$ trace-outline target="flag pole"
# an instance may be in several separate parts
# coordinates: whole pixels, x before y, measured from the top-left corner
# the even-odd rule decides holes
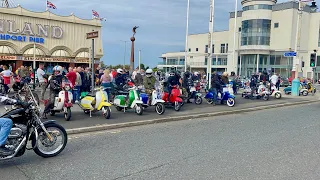
[[[46,6],[44,7],[46,7],[46,11],[48,11],[48,9],[47,0],[44,2],[46,2]]]

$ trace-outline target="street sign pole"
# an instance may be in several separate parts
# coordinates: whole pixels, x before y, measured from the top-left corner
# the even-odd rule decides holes
[[[92,43],[91,54],[92,57],[91,58],[92,65],[91,70],[92,70],[91,79],[92,83],[91,81],[91,92],[93,92],[95,87],[95,73],[94,66],[95,62],[94,57],[94,39],[98,37],[98,31],[91,30],[93,31],[89,33],[87,33],[87,39],[92,39]]]

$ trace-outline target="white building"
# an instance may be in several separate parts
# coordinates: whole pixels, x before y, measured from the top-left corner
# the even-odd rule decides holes
[[[276,0],[242,0],[242,11],[238,11],[237,16],[237,26],[235,52],[235,58],[233,58],[234,27],[235,13],[231,11],[229,22],[229,31],[214,32],[213,37],[214,51],[212,63],[212,71],[216,71],[220,72],[227,71],[229,72],[234,71],[241,75],[248,76],[257,71],[266,70],[279,73],[284,77],[290,77],[293,69],[293,58],[284,57],[284,53],[295,49],[297,31],[298,15],[298,2],[287,2],[277,4]],[[320,50],[320,40],[319,36],[320,32],[320,13],[314,11],[307,5],[303,7],[300,24],[300,35],[297,56],[300,62],[300,66],[304,63],[304,67],[298,69],[300,76],[308,77],[312,77],[312,69],[310,66],[310,55],[315,50]],[[207,66],[208,48],[208,33],[201,34],[189,35],[189,43],[188,41],[189,55],[187,61],[188,68],[199,71],[206,71]],[[158,68],[168,70],[173,66],[184,71],[184,52],[176,52],[162,54],[163,61],[159,63]],[[320,66],[320,59],[318,55],[318,60],[317,65]],[[315,71],[319,74],[320,69]]]

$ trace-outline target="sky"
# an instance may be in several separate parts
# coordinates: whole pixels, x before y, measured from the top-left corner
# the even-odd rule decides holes
[[[154,67],[161,61],[160,57],[162,53],[180,51],[185,49],[186,20],[187,0],[139,0],[137,1],[129,0],[50,0],[58,9],[50,11],[59,15],[69,15],[73,12],[78,18],[89,19],[92,17],[92,10],[96,11],[107,20],[102,22],[103,27],[102,35],[104,54],[102,58],[105,64],[112,65],[123,64],[124,60],[129,65],[131,45],[130,38],[132,35],[132,27],[139,26],[136,33],[135,50],[135,64],[137,67],[138,57],[138,50],[141,50],[141,62],[147,66]],[[210,0],[190,0],[189,27],[189,34],[206,33],[209,27],[209,12]],[[235,5],[235,0],[216,0],[215,8],[214,31],[228,30],[228,26],[229,12],[234,11]],[[44,11],[46,7],[46,0],[11,0],[25,8],[34,11]],[[239,1],[238,9],[242,9]],[[122,41],[127,41],[125,49],[125,42]],[[278,2],[283,2],[283,0],[279,0]]]

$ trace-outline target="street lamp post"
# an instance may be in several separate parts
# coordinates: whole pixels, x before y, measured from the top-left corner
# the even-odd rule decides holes
[[[123,69],[125,69],[126,53],[126,45],[128,41],[125,41],[121,40],[122,43],[123,41],[125,45],[124,46],[124,58],[123,65]]]
[[[214,23],[214,0],[210,0],[210,10],[209,27],[209,42],[210,47],[208,49],[210,50],[209,55],[207,61],[207,67],[208,81],[208,85],[210,89],[211,85],[211,81],[212,67],[211,69],[213,54],[213,39]]]
[[[300,81],[298,77],[299,67],[300,63],[300,59],[301,57],[298,51],[300,50],[300,46],[301,28],[301,21],[302,17],[303,3],[312,2],[312,5],[309,7],[313,10],[317,9],[316,2],[313,1],[315,0],[299,0],[298,5],[298,13],[296,31],[295,48],[294,50],[297,54],[297,56],[295,56],[293,62],[295,63],[295,67],[293,68],[295,71],[295,78],[292,82],[292,93],[290,93],[294,96],[299,96],[299,93]]]
[[[189,23],[189,12],[190,4],[190,0],[188,0],[187,3],[187,18],[186,22],[187,20],[186,25],[186,35],[185,50],[185,72],[187,71],[187,67],[188,51],[188,39]]]
[[[234,24],[234,30],[233,49],[232,62],[234,63],[232,63],[234,67],[233,68],[236,73],[237,71],[236,67],[237,69],[238,58],[234,58],[236,57],[236,45],[237,29],[237,16],[238,4],[238,0],[235,0],[235,9]]]

